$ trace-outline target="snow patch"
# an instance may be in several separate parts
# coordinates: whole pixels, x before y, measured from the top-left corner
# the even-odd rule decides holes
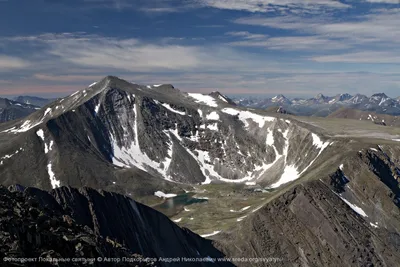
[[[91,87],[97,84],[97,82],[95,82],[91,84],[87,87]]]
[[[45,140],[44,135],[44,131],[41,129],[39,129],[36,133],[38,137],[40,137],[42,140],[43,142]]]
[[[375,223],[375,224],[371,222],[370,221],[370,225],[375,228],[378,228],[378,222]]]
[[[205,238],[203,237],[208,237],[213,236],[221,232],[222,231],[215,231],[209,234],[205,234],[200,236],[202,237]]]
[[[195,102],[200,103],[213,107],[218,107],[218,106],[215,99],[214,98],[210,96],[197,93],[189,93],[188,95],[196,100],[195,101]]]
[[[244,123],[247,129],[249,125],[248,120],[251,120],[258,124],[261,129],[265,124],[265,122],[271,122],[277,119],[273,117],[263,116],[249,111],[245,111],[239,110],[232,108],[225,108],[220,111],[233,116],[238,116],[240,120]]]
[[[290,166],[286,166],[283,173],[278,182],[275,183],[270,186],[270,188],[276,188],[281,186],[282,185],[287,183],[298,179],[299,178],[299,174],[296,167],[293,165],[288,165]]]
[[[364,217],[368,217],[366,213],[362,210],[363,209],[351,203],[340,195],[338,196],[354,211],[360,215]]]
[[[99,102],[96,106],[94,110],[96,114],[98,113],[100,108],[101,102]]]
[[[21,149],[15,151],[13,154],[9,155],[4,155],[4,156],[0,158],[1,162],[0,160],[0,165],[3,165],[4,162],[2,162],[6,159],[9,159],[13,157],[13,156],[17,154],[21,151],[23,151],[23,148],[19,148]]]
[[[172,198],[177,196],[176,194],[168,193],[167,194],[162,192],[163,191],[158,191],[154,193],[154,195],[160,198]]]
[[[266,131],[268,131],[266,140],[266,144],[270,146],[272,146],[274,144],[274,140],[273,131],[268,128],[268,130]]]
[[[170,105],[171,104],[167,104],[165,103],[161,105],[163,106],[169,110],[175,113],[182,115],[186,115],[186,113],[172,108]]]
[[[245,216],[243,216],[237,219],[238,222],[241,221],[247,217],[247,215]]]
[[[324,146],[324,142],[322,142],[322,141],[316,134],[312,133],[313,143],[313,145],[319,148],[322,148]]]
[[[207,125],[207,129],[213,130],[214,131],[218,131],[218,124],[216,123],[212,123],[214,124],[209,124]]]
[[[252,206],[247,206],[239,210],[238,211],[234,210],[231,209],[230,212],[242,212],[247,210]]]
[[[53,189],[58,188],[56,187],[60,187],[60,181],[56,179],[55,174],[52,169],[52,162],[50,161],[47,166],[47,168],[51,184]]]
[[[212,112],[206,116],[207,120],[219,120],[219,118],[220,118],[218,113],[214,111]]]
[[[178,218],[180,219],[172,220],[175,222],[181,222],[182,218]]]

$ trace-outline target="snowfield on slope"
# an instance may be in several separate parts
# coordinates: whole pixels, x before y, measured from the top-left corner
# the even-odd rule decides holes
[[[195,102],[207,105],[213,107],[218,107],[218,105],[216,101],[213,97],[210,96],[197,93],[188,93],[188,94],[191,98],[195,99]]]
[[[278,181],[268,187],[269,188],[277,188],[284,184],[298,179],[315,161],[321,154],[325,149],[327,147],[332,143],[328,142],[323,142],[316,134],[312,133],[311,134],[313,142],[313,146],[318,147],[319,151],[317,155],[310,163],[310,164],[299,173],[299,172],[296,166],[292,165],[286,165],[284,169],[283,173]],[[284,155],[287,156],[287,153],[288,145],[285,146],[285,151]],[[285,133],[285,139],[286,137],[287,133],[286,135]]]
[[[258,114],[249,111],[245,111],[232,108],[225,108],[221,110],[221,111],[227,114],[234,116],[238,115],[239,119],[244,123],[246,128],[250,127],[249,126],[248,120],[250,119],[251,120],[258,124],[261,129],[264,126],[266,122],[272,122],[276,120],[276,118],[267,116],[262,116]]]

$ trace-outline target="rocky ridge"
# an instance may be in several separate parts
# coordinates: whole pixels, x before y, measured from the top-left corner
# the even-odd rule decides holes
[[[0,252],[2,257],[15,258],[21,257],[30,258],[90,258],[86,265],[95,266],[132,266],[138,259],[137,266],[208,266],[211,261],[206,258],[224,258],[223,254],[213,247],[211,241],[204,239],[187,229],[181,229],[165,216],[158,212],[121,195],[87,188],[75,189],[67,187],[59,188],[48,192],[33,188],[26,188],[19,185],[10,187],[10,191],[4,187],[0,187],[1,219],[0,237],[2,241]],[[160,261],[160,258],[193,258],[202,259],[197,262],[182,263]],[[135,262],[99,262],[97,257],[106,258],[130,258]],[[59,263],[59,266],[82,266],[83,262],[75,263]],[[213,263],[213,266],[234,266],[228,262],[224,263]],[[47,266],[55,266],[50,262]]]

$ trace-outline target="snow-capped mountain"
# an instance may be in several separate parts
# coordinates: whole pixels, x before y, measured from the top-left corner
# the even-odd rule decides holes
[[[217,101],[221,101],[232,105],[236,105],[237,104],[228,97],[229,96],[224,95],[217,91],[213,91],[213,92],[209,94],[210,96],[214,97]]]
[[[11,177],[16,168],[25,170],[30,175],[25,184],[53,188],[66,184],[74,186],[90,183],[91,185],[120,183],[122,173],[126,175],[130,172],[146,173],[152,177],[168,182],[176,182],[190,184],[204,184],[216,182],[263,184],[267,186],[277,187],[297,178],[313,164],[329,145],[329,141],[289,120],[260,114],[254,111],[238,108],[209,95],[182,92],[170,85],[144,86],[129,83],[114,77],[108,77],[83,90],[56,101],[24,119],[0,129],[0,138],[13,139],[12,144],[0,146],[1,163],[0,170],[4,177]],[[307,151],[308,157],[302,157],[303,152]],[[287,172],[294,174],[287,178]],[[96,166],[95,170],[87,166]],[[275,170],[272,176],[270,170]]]
[[[15,97],[13,100],[18,102],[23,103],[30,105],[39,106],[37,107],[42,107],[56,100],[55,98],[44,98],[33,96],[17,96],[19,97]]]
[[[357,105],[365,103],[369,101],[369,98],[367,96],[359,94],[357,94],[348,100],[349,104],[353,104]]]
[[[255,108],[260,108],[264,109],[270,107],[270,106],[289,105],[293,102],[284,96],[284,95],[280,94],[271,98],[260,98],[254,97],[244,98],[234,99],[233,102],[241,106]]]
[[[349,94],[345,93],[346,94],[339,94],[331,98],[328,103],[331,104],[339,102],[346,102],[352,98],[352,97],[354,97]]]
[[[39,107],[32,105],[19,102],[11,100],[4,98],[0,98],[0,123],[17,119],[24,117],[38,110],[40,108]]]
[[[272,98],[271,97],[271,102],[274,103],[281,104],[279,105],[291,104],[291,101],[283,95],[281,94],[280,94],[276,96]]]
[[[322,94],[318,94],[314,97],[309,99],[295,98],[290,100],[285,97],[285,100],[278,103],[272,99],[281,99],[277,96],[273,98],[255,98],[253,97],[249,98],[233,99],[238,105],[252,108],[265,109],[271,106],[283,105],[289,112],[299,115],[305,115],[326,116],[342,107],[348,107],[356,109],[365,110],[386,114],[396,115],[400,114],[400,103],[398,99],[393,99],[382,93],[375,94],[370,97],[361,94],[351,95],[346,93],[330,97]]]

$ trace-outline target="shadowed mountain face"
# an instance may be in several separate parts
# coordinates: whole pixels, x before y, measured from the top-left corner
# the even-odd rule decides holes
[[[0,256],[5,257],[45,257],[49,255],[57,258],[76,257],[84,257],[88,258],[107,257],[121,258],[125,257],[158,259],[159,257],[166,258],[182,257],[189,258],[224,258],[223,254],[214,248],[210,240],[206,240],[186,229],[181,229],[164,215],[125,196],[113,193],[85,188],[78,189],[63,187],[48,192],[33,188],[25,188],[19,185],[11,187],[12,192],[0,186],[0,198],[2,214],[9,214],[1,218],[0,236],[2,240]],[[209,266],[211,262],[169,263],[151,259],[149,263],[139,262],[140,266]],[[124,262],[116,264],[95,261],[95,266],[132,266],[133,263]],[[234,266],[229,263],[214,262],[212,266]],[[73,266],[69,263],[62,266]],[[83,266],[79,264],[74,266]]]
[[[39,108],[40,107],[15,101],[10,100],[5,98],[0,98],[0,123],[18,119],[26,116],[38,110]]]

